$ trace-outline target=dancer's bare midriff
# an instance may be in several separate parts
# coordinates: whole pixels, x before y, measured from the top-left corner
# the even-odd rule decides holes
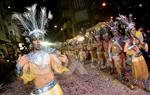
[[[54,75],[52,71],[51,70],[50,66],[47,67],[41,70],[41,69],[36,66],[34,67],[36,68],[33,68],[35,72],[35,76],[36,76],[34,80],[34,83],[36,88],[40,88],[44,86],[53,80],[54,80]]]
[[[34,82],[36,88],[41,88],[53,80],[54,80],[54,76],[52,72],[49,72],[45,74],[37,74],[35,79]]]

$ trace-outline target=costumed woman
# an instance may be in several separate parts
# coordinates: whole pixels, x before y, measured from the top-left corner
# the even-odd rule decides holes
[[[94,37],[93,38],[93,34],[90,35],[91,37],[88,43],[88,47],[90,51],[91,67],[93,68],[97,68],[99,65],[100,64],[96,61],[98,60],[97,53],[97,43]]]
[[[129,35],[129,40],[127,40],[125,45],[124,48],[124,52],[126,52],[127,56],[130,56],[131,58],[131,62],[132,74],[132,78],[129,80],[132,85],[136,84],[136,80],[142,80],[144,85],[144,90],[150,92],[148,77],[148,68],[143,56],[142,52],[140,51],[140,47],[141,48],[147,51],[148,48],[146,44],[143,44],[143,38],[141,32],[137,31],[135,27],[135,24],[132,22],[131,17],[129,21],[126,16],[120,15],[121,16],[117,19],[120,21],[124,24],[126,25],[126,31],[129,31],[128,35],[129,33],[130,37]]]
[[[81,47],[80,50],[81,51],[72,51],[72,56],[69,56],[69,62],[70,60],[69,64],[70,62],[69,67],[70,72],[74,73],[74,72],[78,71],[79,74],[84,75],[88,74],[88,73],[85,67],[84,66],[84,62],[83,62],[85,59],[85,53],[82,49]]]
[[[84,65],[85,60],[86,58],[86,54],[84,50],[83,51],[83,47],[80,47],[79,50],[78,55],[78,59],[80,63]]]
[[[117,27],[112,30],[114,34],[114,37],[111,39],[108,50],[109,54],[109,58],[110,62],[112,60],[114,63],[116,73],[117,77],[116,75],[117,79],[118,79],[122,81],[123,79],[123,70],[125,66],[124,66],[122,58],[122,55],[123,51],[122,53],[123,49],[121,44],[123,41],[121,35],[119,32],[119,30],[117,26],[114,27]]]
[[[112,60],[110,63],[109,60],[106,60],[110,58],[109,57],[108,48],[110,44],[110,34],[108,32],[103,35],[104,40],[103,41],[104,53],[104,57],[106,62],[106,66],[109,70],[109,73],[112,74],[113,74],[113,65]]]
[[[140,52],[140,48],[146,49],[146,45],[141,46],[140,41],[136,36],[132,35],[132,36],[131,40],[126,43],[124,51],[128,54],[127,55],[131,56],[131,60],[132,64],[131,62],[132,70],[132,77],[131,84],[137,84],[135,83],[136,81],[137,80],[142,80],[144,85],[144,89],[149,92],[150,90],[148,80],[148,68],[143,56],[141,50]]]
[[[41,11],[39,15],[37,13],[36,8],[36,4],[35,4],[32,6],[27,8],[27,12],[25,12],[22,14],[17,13],[12,16],[14,20],[19,20],[21,24],[22,24],[26,31],[25,35],[28,36],[32,46],[32,51],[29,53],[19,58],[17,62],[16,69],[17,74],[24,82],[26,84],[31,81],[35,82],[34,83],[35,88],[31,93],[30,95],[63,95],[63,92],[54,75],[54,71],[56,71],[58,73],[63,73],[68,71],[70,70],[62,66],[60,62],[67,62],[67,57],[64,55],[60,55],[56,57],[56,56],[47,52],[43,50],[42,49],[42,41],[44,40],[44,36],[45,32],[44,27],[48,19],[46,15],[46,10],[45,8],[41,8]],[[39,19],[37,21],[37,17],[36,17],[37,15]],[[49,15],[50,17],[50,12]]]
[[[102,34],[98,34],[97,36],[96,34],[97,44],[97,54],[98,60],[98,64],[100,64],[100,69],[104,69],[105,68],[104,59],[105,59],[104,56],[104,49],[103,44],[104,46]]]

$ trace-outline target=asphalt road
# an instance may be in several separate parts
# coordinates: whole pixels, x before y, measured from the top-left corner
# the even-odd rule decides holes
[[[121,83],[117,80],[113,78],[113,76],[109,74],[104,72],[105,71],[98,71],[94,69],[90,68],[90,66],[88,65],[86,65],[86,68],[88,72],[88,75],[82,75],[74,73],[73,75],[67,78],[66,78],[59,76],[58,77],[59,84],[60,84],[63,90],[64,94],[65,95],[150,95],[150,93],[146,92],[143,90],[137,87],[135,90],[131,90],[126,86]],[[15,78],[11,79],[15,81],[12,81],[7,83],[6,81],[5,85],[0,85],[0,95],[30,95],[30,93],[33,89],[33,87],[32,83],[28,84],[29,85],[24,85],[19,81],[14,80]]]

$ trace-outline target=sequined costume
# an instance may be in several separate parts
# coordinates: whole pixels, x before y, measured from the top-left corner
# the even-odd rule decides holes
[[[97,49],[95,45],[92,45],[90,50],[91,62],[91,66],[92,68],[96,68],[96,67],[100,65],[97,63],[98,58],[97,53]]]
[[[35,90],[30,94],[33,95],[63,95],[63,93],[58,83],[55,79],[53,71],[57,72],[58,73],[63,73],[70,70],[60,64],[62,62],[66,63],[65,62],[67,58],[65,55],[62,55],[56,56],[56,54],[51,54],[47,51],[44,51],[42,48],[43,42],[44,42],[45,26],[47,23],[48,19],[52,19],[52,15],[50,11],[49,12],[47,16],[46,12],[46,8],[44,7],[42,7],[40,11],[37,12],[36,9],[37,4],[35,4],[30,7],[26,7],[27,11],[22,14],[18,13],[13,14],[12,17],[14,20],[18,20],[19,25],[22,25],[26,31],[23,33],[27,41],[30,45],[31,52],[19,58],[16,67],[16,72],[18,76],[22,78],[25,84],[26,84],[31,81],[33,81],[35,86]]]
[[[84,63],[84,62],[86,58],[86,56],[85,51],[81,50],[80,49],[78,56],[79,61],[82,63]]]
[[[68,57],[69,55],[68,60],[69,58],[69,63],[68,67],[71,73],[77,72],[82,75],[83,74],[88,74],[88,73],[85,67],[84,68],[84,64],[81,63],[78,59],[78,55],[77,51],[69,51]]]
[[[124,49],[127,54],[128,57],[129,55],[129,62],[126,63],[129,63],[131,66],[131,73],[132,73],[130,78],[129,79],[129,83],[132,85],[134,85],[138,83],[138,81],[143,81],[144,89],[149,92],[150,91],[149,87],[148,78],[148,68],[143,56],[142,52],[141,52],[139,47],[142,46],[138,43],[139,41],[139,40],[133,37],[133,38],[126,42],[125,49]]]
[[[130,50],[128,50],[127,53],[128,55],[132,56],[132,74],[135,79],[139,79],[146,80],[148,77],[148,70],[147,65],[144,59],[144,57],[143,57],[141,52],[137,52],[132,49]]]
[[[100,69],[104,69],[105,66],[104,61],[105,58],[104,53],[103,40],[99,41],[99,44],[97,48],[97,52],[98,62],[100,65]]]
[[[43,88],[36,89],[29,95],[63,95],[63,93],[60,86],[59,85],[56,81],[57,80],[54,80],[52,81],[43,87]],[[56,90],[57,90],[57,91],[56,92]]]
[[[113,38],[113,40],[112,38],[109,46],[109,58],[111,58],[113,60],[115,68],[117,74],[117,78],[120,80],[122,80],[122,68],[123,70],[122,63],[121,55],[122,53],[122,48],[119,43],[118,40],[117,40]]]
[[[61,64],[57,63],[52,63],[51,67],[53,68],[51,69],[50,67],[50,63],[47,62],[49,62],[48,60],[49,54],[47,52],[41,51],[37,51],[39,52],[32,52],[27,55],[26,56],[28,60],[29,63],[26,63],[26,67],[28,64],[28,68],[30,68],[26,71],[25,71],[22,69],[23,70],[21,75],[20,76],[23,80],[26,85],[29,82],[34,80],[35,79],[36,79],[38,73],[39,75],[39,70],[38,72],[37,68],[41,70],[41,71],[48,68],[49,69],[48,72],[51,71],[53,70],[59,73],[63,73],[67,71],[69,71],[69,69],[66,69],[68,68],[62,66]],[[31,95],[63,95],[63,93],[58,83],[55,79],[55,78],[52,80],[44,86],[41,88],[37,88],[33,91]],[[25,67],[24,65],[23,69]],[[46,73],[47,73],[47,72],[43,72]],[[56,60],[55,62],[57,62]],[[18,68],[17,70],[19,70]],[[57,89],[57,93],[56,91]]]

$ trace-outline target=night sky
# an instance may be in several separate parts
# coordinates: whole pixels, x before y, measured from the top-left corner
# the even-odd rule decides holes
[[[118,14],[128,15],[131,14],[133,15],[133,20],[139,25],[141,25],[145,27],[146,28],[150,27],[150,10],[149,12],[150,6],[150,0],[93,0],[96,2],[97,6],[102,7],[101,3],[103,2],[107,2],[105,3],[109,5],[105,8],[103,8],[103,10],[107,10],[108,13],[110,13],[115,16],[118,16]]]
[[[150,15],[150,10],[149,12],[150,6],[149,4],[150,0],[90,0],[91,2],[95,2],[98,7],[101,7],[101,3],[106,2],[109,7],[106,7],[111,11],[106,11],[109,12],[115,15],[118,15],[118,13],[127,15],[128,14],[132,13],[135,19],[136,17],[136,20],[140,20],[140,19],[144,21],[147,20],[150,22],[148,19],[149,19]],[[54,14],[54,19],[58,18],[59,16],[59,19],[61,15],[61,11],[60,2],[62,0],[7,0],[11,2],[11,5],[10,5],[12,9],[10,10],[14,11],[18,11],[23,12],[25,6],[29,6],[35,3],[39,3],[37,4],[41,6],[46,6],[50,11],[51,9],[53,16]],[[104,7],[103,9],[105,10]],[[2,0],[4,1],[6,0]],[[7,3],[6,1],[5,3]]]
[[[60,0],[10,0],[11,4],[11,6],[10,4],[11,8],[10,11],[11,9],[14,13],[14,11],[20,12],[24,12],[25,11],[25,7],[27,6],[31,6],[32,4],[37,3],[39,7],[40,6],[43,6],[47,8],[47,9],[51,11],[54,16],[54,19],[57,18],[57,17],[59,14],[60,13],[59,8],[59,2],[58,1]]]
[[[150,9],[150,5],[149,4],[150,0],[90,0],[91,3],[95,3],[95,4],[100,11],[102,11],[103,15],[109,15],[107,14],[114,16],[114,17],[118,16],[118,14],[128,15],[131,14],[133,15],[133,19],[136,23],[136,24],[140,26],[144,26],[145,28],[149,28],[150,26],[150,11],[147,9]],[[25,8],[23,7],[30,6],[35,3],[38,3],[39,6],[43,6],[47,7],[48,10],[51,10],[53,17],[52,21],[50,21],[51,25],[50,24],[49,28],[53,28],[54,25],[61,22],[59,22],[60,20],[62,15],[62,11],[60,1],[62,0],[1,0],[0,2],[4,7],[2,8],[6,9],[11,12],[17,11],[18,12],[24,12],[25,10]],[[102,7],[101,3],[106,2],[107,6],[106,7]],[[9,10],[8,6],[12,7]],[[61,34],[58,34],[58,35],[54,37],[57,37]],[[57,33],[53,33],[51,32],[52,35]]]

